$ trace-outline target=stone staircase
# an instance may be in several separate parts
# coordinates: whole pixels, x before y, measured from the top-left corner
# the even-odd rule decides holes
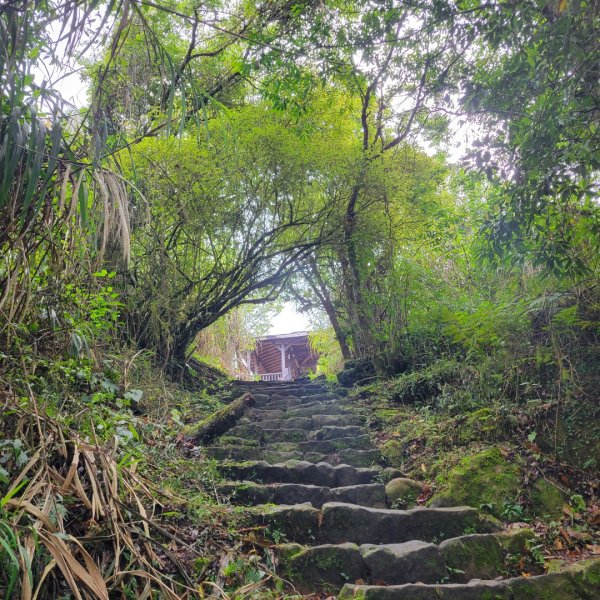
[[[278,542],[275,549],[280,574],[301,594],[328,593],[341,599],[438,600],[478,600],[540,598],[563,600],[600,598],[600,560],[559,573],[532,577],[504,578],[509,560],[523,553],[531,532],[499,533],[471,507],[392,510],[386,498],[385,483],[404,474],[385,466],[361,418],[321,384],[294,382],[234,382],[233,396],[249,391],[257,401],[255,407],[212,446],[205,448],[207,455],[219,460],[219,469],[228,481],[220,485],[220,492],[235,504],[247,506],[257,524],[267,526],[270,536]]]

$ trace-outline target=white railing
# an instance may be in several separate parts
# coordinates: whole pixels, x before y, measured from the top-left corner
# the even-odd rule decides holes
[[[276,373],[269,373],[259,374],[259,376],[262,381],[277,381],[282,379],[282,374],[283,373],[280,372]]]

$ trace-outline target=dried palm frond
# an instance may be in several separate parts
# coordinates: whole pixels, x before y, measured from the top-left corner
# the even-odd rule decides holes
[[[110,592],[137,587],[140,593],[160,592],[163,597],[173,600],[198,596],[187,573],[172,551],[164,550],[161,540],[166,534],[173,547],[180,546],[197,554],[194,549],[159,525],[154,515],[160,504],[148,486],[135,470],[120,463],[116,442],[107,444],[91,443],[39,411],[32,395],[27,405],[15,398],[8,398],[4,406],[13,434],[28,442],[28,447],[37,448],[28,461],[10,481],[0,502],[0,545],[7,555],[0,562],[8,568],[0,577],[0,596],[3,590],[8,598],[17,588],[24,600],[46,597],[50,588],[59,589],[67,585],[76,599],[108,600]],[[74,535],[74,522],[83,525],[84,535]]]

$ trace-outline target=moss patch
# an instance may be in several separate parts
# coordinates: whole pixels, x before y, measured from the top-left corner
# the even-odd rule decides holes
[[[539,479],[534,483],[530,492],[530,496],[532,508],[535,514],[539,516],[547,516],[554,519],[561,517],[563,506],[566,502],[566,498],[562,491],[550,482],[543,479]]]
[[[441,552],[452,580],[458,582],[468,582],[471,578],[491,579],[504,574],[506,570],[503,550],[495,535],[473,535],[447,540],[440,545]]]
[[[521,484],[521,466],[513,459],[509,460],[503,456],[499,448],[495,447],[464,458],[449,472],[442,490],[434,495],[429,504],[436,507],[449,506],[469,505],[477,508],[483,504],[491,505],[491,512],[496,516],[500,516],[504,502],[515,498],[518,494]]]
[[[385,442],[381,448],[381,452],[384,457],[391,466],[396,467],[400,467],[402,464],[404,459],[403,444],[395,440],[389,440]]]

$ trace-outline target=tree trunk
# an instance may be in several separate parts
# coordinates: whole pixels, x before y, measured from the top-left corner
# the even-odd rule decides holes
[[[309,278],[309,282],[322,305],[326,313],[334,331],[337,340],[344,360],[349,360],[353,357],[349,346],[346,333],[342,329],[338,316],[332,301],[331,296],[324,281],[319,272],[315,258],[311,255],[309,262],[313,278]]]
[[[375,344],[371,332],[369,320],[365,310],[365,300],[362,293],[362,280],[358,263],[358,256],[356,246],[356,226],[357,220],[356,207],[360,193],[360,180],[353,187],[346,209],[344,228],[345,272],[347,281],[346,285],[349,292],[349,299],[355,318],[353,320],[356,327],[355,348],[358,356],[373,358],[376,354]],[[360,178],[362,179],[362,172]]]
[[[195,425],[187,427],[184,431],[184,434],[193,438],[196,442],[200,442],[204,444],[208,443],[225,432],[236,424],[249,408],[255,405],[255,401],[251,394],[246,393],[224,407],[214,413],[206,419]]]

